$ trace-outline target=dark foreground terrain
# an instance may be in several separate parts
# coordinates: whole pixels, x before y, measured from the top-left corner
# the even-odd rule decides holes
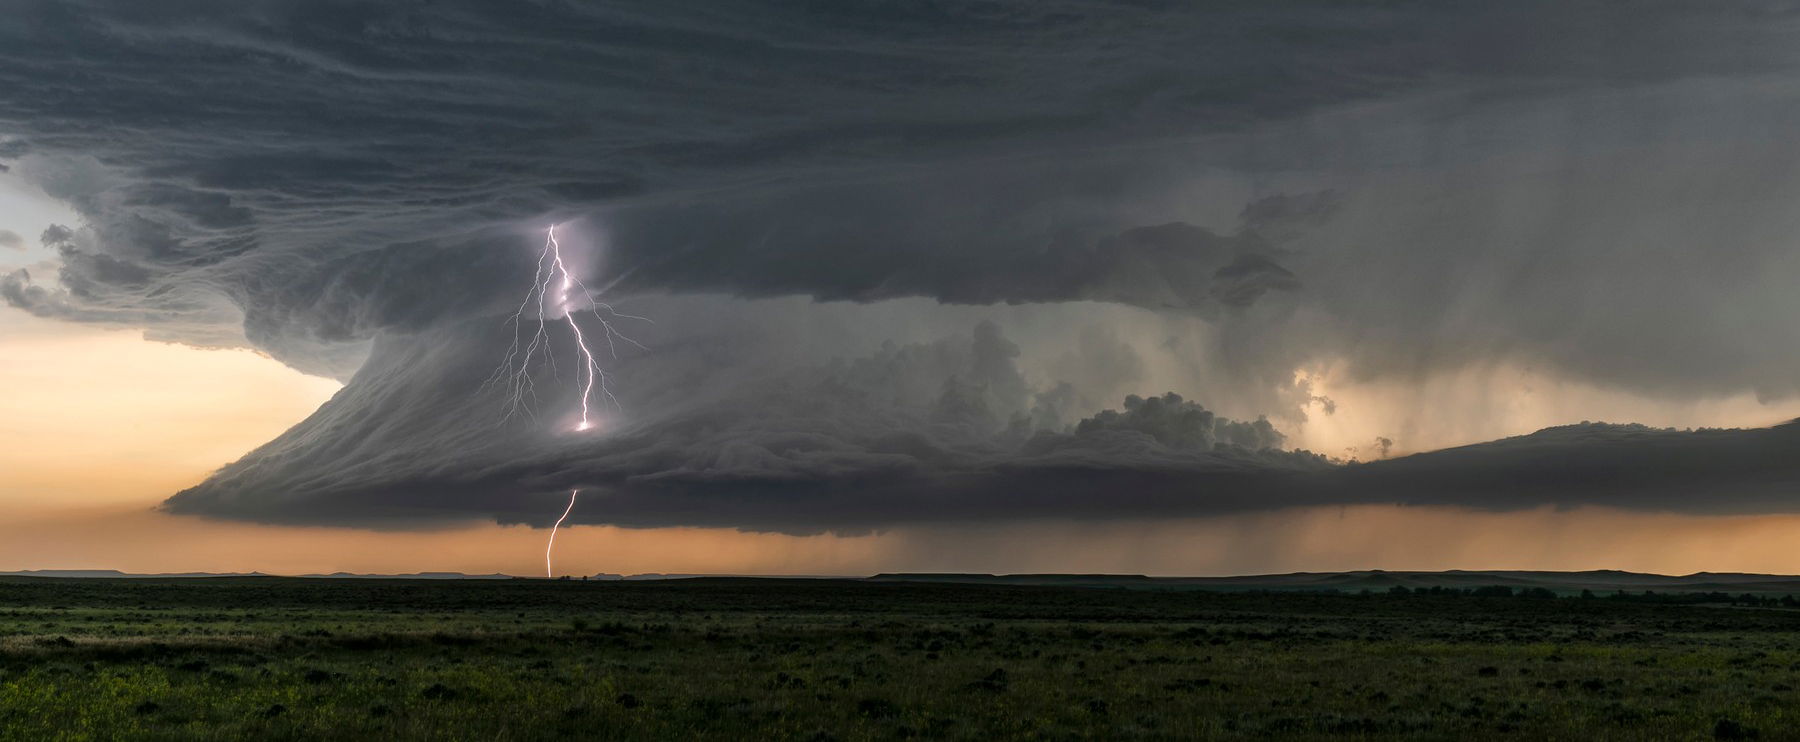
[[[316,580],[262,577],[153,580],[0,579],[0,739],[439,739],[656,738],[938,739],[1050,738],[1786,739],[1800,735],[1800,613],[1786,608],[1615,597],[1481,596],[1441,589],[1434,594],[1318,594],[865,581],[707,579],[655,582]]]

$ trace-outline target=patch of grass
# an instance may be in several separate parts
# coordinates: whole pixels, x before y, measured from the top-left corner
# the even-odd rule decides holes
[[[1225,593],[979,585],[711,579],[653,583],[350,581],[237,578],[198,580],[53,580],[0,578],[0,739],[541,739],[600,736],[612,739],[1018,739],[1022,738],[1399,739],[1773,739],[1797,727],[1800,612],[1566,599]]]

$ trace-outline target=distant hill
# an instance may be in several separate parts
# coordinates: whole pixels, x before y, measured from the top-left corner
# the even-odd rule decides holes
[[[1705,572],[1676,576],[1608,570],[1568,572],[1509,570],[1452,570],[1439,572],[1362,570],[1345,572],[1273,574],[1217,577],[1150,577],[1142,575],[1021,574],[1007,575],[943,573],[889,573],[867,578],[873,581],[940,582],[987,584],[1106,587],[1140,589],[1180,589],[1306,591],[1385,591],[1398,586],[1410,589],[1438,587],[1464,589],[1499,585],[1516,589],[1543,588],[1560,593],[1576,593],[1584,589],[1604,594],[1618,591],[1701,592],[1800,594],[1800,576]]]
[[[1482,570],[1414,571],[1359,570],[1342,572],[1298,573],[1208,577],[1156,577],[1128,574],[884,573],[865,578],[800,575],[761,576],[712,574],[597,574],[586,579],[605,582],[708,579],[757,580],[813,580],[1051,586],[1122,589],[1329,592],[1387,591],[1400,586],[1408,589],[1506,587],[1518,590],[1541,588],[1561,594],[1630,592],[1759,594],[1800,596],[1800,576],[1745,573],[1700,573],[1676,576],[1609,570],[1574,571]],[[10,577],[134,579],[243,578],[279,577],[262,573],[128,573],[115,570],[26,570],[0,573]],[[544,579],[496,574],[473,575],[455,572],[428,572],[404,574],[336,573],[287,576],[302,579],[479,580]]]
[[[305,574],[296,576],[306,578],[345,579],[413,579],[436,580],[498,580],[516,579],[512,576],[498,573],[472,575],[458,572],[427,572],[400,574],[372,574],[337,572],[328,574]]]

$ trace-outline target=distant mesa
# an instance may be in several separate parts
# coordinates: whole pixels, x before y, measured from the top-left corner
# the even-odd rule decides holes
[[[1356,571],[1203,577],[1153,577],[1142,575],[1069,574],[883,573],[867,579],[876,582],[947,582],[973,584],[1104,587],[1139,589],[1185,589],[1189,590],[1330,592],[1385,591],[1398,587],[1468,589],[1485,587],[1542,588],[1558,593],[1641,591],[1688,592],[1752,592],[1800,595],[1800,576],[1763,574],[1701,572],[1680,576],[1608,570],[1566,572],[1519,570],[1480,570],[1410,571],[1360,570]]]
[[[608,573],[562,578],[580,581],[620,582],[643,581],[719,580],[767,581],[786,580],[817,580],[844,583],[950,583],[972,585],[1064,587],[1167,590],[1346,592],[1441,588],[1464,590],[1502,587],[1521,590],[1541,588],[1558,594],[1632,592],[1720,592],[1800,595],[1800,575],[1701,572],[1678,576],[1610,570],[1571,571],[1489,570],[1410,571],[1358,570],[1354,571],[1196,577],[1161,577],[1133,574],[882,573],[868,577],[816,575],[645,574],[627,575]],[[427,572],[404,574],[367,574],[343,572],[281,576],[259,573],[208,573],[204,572],[141,574],[110,570],[25,570],[0,573],[0,577],[118,579],[263,578],[307,579],[474,580],[540,580],[544,578],[493,574],[472,575],[456,572]]]

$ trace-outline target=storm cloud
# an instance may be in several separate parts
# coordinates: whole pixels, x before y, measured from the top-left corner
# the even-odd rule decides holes
[[[707,9],[655,3],[26,2],[0,23],[0,161],[83,218],[43,235],[60,266],[0,277],[0,299],[36,316],[141,329],[154,340],[254,348],[298,369],[348,382],[315,416],[168,502],[176,512],[287,522],[390,523],[475,518],[540,523],[563,488],[593,488],[595,522],[798,530],[875,528],[909,520],[1183,514],[1330,502],[1582,503],[1682,507],[1683,478],[1586,488],[1513,464],[1490,480],[1451,473],[1501,465],[1444,454],[1353,466],[1295,449],[1283,433],[1312,403],[1352,416],[1295,377],[1327,364],[1349,379],[1411,381],[1484,364],[1513,364],[1585,384],[1689,404],[1740,392],[1775,401],[1800,396],[1800,269],[1796,127],[1800,122],[1800,11],[1794,4],[1346,3],[1094,5],[1070,2],[735,4]],[[499,423],[507,402],[488,381],[512,337],[506,319],[529,285],[543,228],[564,223],[585,280],[657,323],[609,365],[623,394],[603,436],[561,436],[570,368],[544,368],[532,417]],[[1633,451],[1692,446],[1694,466],[1731,484],[1716,508],[1788,508],[1759,482],[1790,480],[1768,459],[1725,455],[1783,432],[1641,434],[1599,428],[1537,439],[1582,461],[1636,461]]]
[[[1452,504],[1488,509],[1518,509],[1544,505],[1568,506],[1597,505],[1674,512],[1729,514],[1793,512],[1795,487],[1800,486],[1800,462],[1792,454],[1800,445],[1800,420],[1769,428],[1692,430],[1657,429],[1635,424],[1584,423],[1541,430],[1533,434],[1346,468],[1336,475],[1346,489],[1406,504]]]
[[[1265,420],[1231,421],[1177,395],[1124,399],[1123,408],[1059,424],[1055,395],[1032,388],[1014,364],[1019,349],[988,322],[929,344],[886,345],[872,354],[764,376],[746,375],[742,365],[707,362],[747,352],[729,337],[657,351],[621,364],[621,387],[654,413],[620,414],[601,436],[546,435],[536,420],[495,425],[506,392],[451,355],[480,345],[435,343],[429,336],[379,344],[363,373],[309,420],[167,503],[170,510],[289,522],[356,521],[395,524],[482,516],[544,525],[545,505],[577,486],[590,492],[577,521],[640,525],[730,526],[763,530],[852,532],[906,523],[1019,517],[1117,517],[1158,512],[1201,513],[1253,508],[1247,486],[1332,466],[1316,454],[1280,450],[1284,438]],[[481,326],[454,328],[457,337],[483,334]],[[546,400],[548,409],[570,409],[566,398]],[[554,390],[547,373],[537,386]],[[276,491],[287,497],[243,496]]]
[[[1267,419],[1232,420],[1175,394],[1126,398],[1114,407],[1074,420],[1065,414],[1067,383],[1032,384],[1017,368],[1018,347],[988,322],[935,342],[883,346],[868,355],[776,370],[746,361],[792,350],[756,330],[756,317],[781,320],[782,308],[715,300],[716,334],[625,358],[617,381],[635,407],[611,414],[601,435],[566,435],[571,419],[497,421],[505,393],[466,352],[494,359],[509,329],[494,321],[447,328],[448,337],[490,336],[488,344],[443,342],[429,333],[380,342],[359,376],[309,420],[165,504],[170,511],[300,524],[341,523],[403,527],[474,518],[548,526],[571,488],[583,489],[582,504],[569,521],[635,526],[701,526],[798,533],[857,533],[905,525],[1032,519],[1097,521],[1187,517],[1315,505],[1386,503],[1448,505],[1500,510],[1596,504],[1700,513],[1785,512],[1800,473],[1791,456],[1800,423],[1762,430],[1678,431],[1593,423],[1553,429],[1502,441],[1363,464],[1292,450]],[[576,399],[546,371],[536,381],[549,395],[540,407],[566,414]],[[573,358],[571,344],[555,352]]]

